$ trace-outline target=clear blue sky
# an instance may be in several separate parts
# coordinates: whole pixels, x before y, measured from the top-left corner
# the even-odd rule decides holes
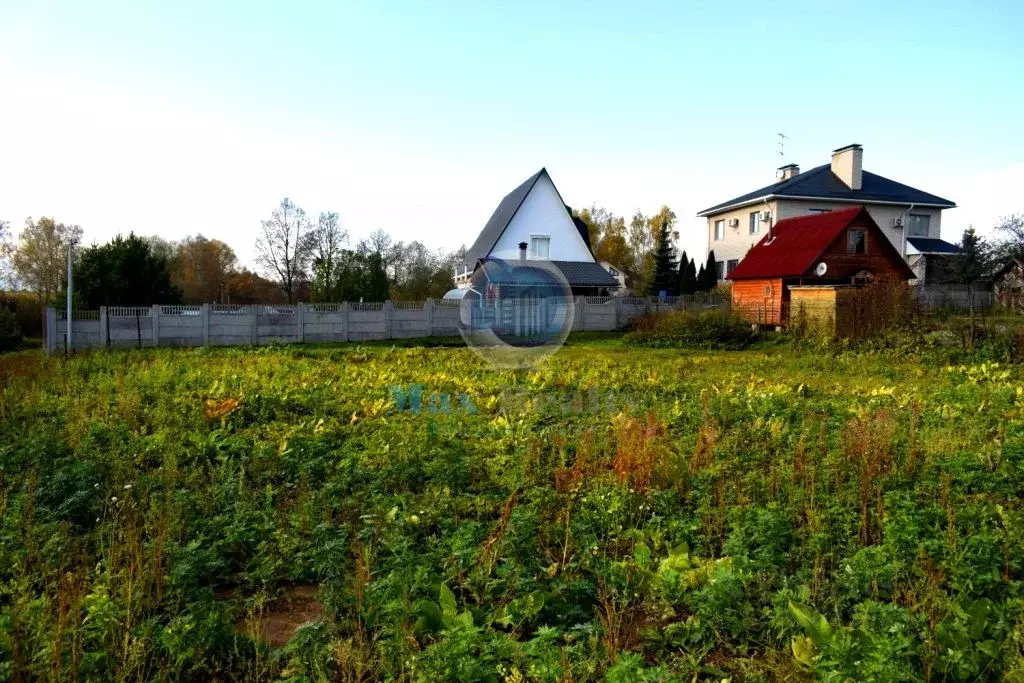
[[[843,2],[815,0],[780,2],[425,2],[385,3],[27,2],[0,0],[0,216],[18,228],[26,216],[50,215],[82,225],[88,242],[129,230],[175,238],[198,232],[226,240],[247,260],[261,219],[287,194],[312,213],[335,209],[356,238],[381,227],[401,239],[448,247],[471,242],[503,194],[545,165],[569,204],[605,206],[616,213],[653,212],[664,202],[677,212],[685,248],[703,251],[706,235],[695,211],[772,181],[775,167],[793,160],[806,169],[828,161],[829,150],[855,141],[865,145],[864,168],[954,200],[962,207],[945,214],[942,234],[952,240],[970,222],[986,228],[998,215],[1024,210],[1024,87],[1024,2]],[[788,134],[785,158],[777,155],[777,132]]]

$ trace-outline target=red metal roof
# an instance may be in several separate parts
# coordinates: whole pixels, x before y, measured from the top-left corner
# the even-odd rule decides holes
[[[811,214],[781,220],[753,247],[728,276],[730,280],[787,277],[797,277],[805,274],[815,265],[829,244],[862,213],[868,214],[864,206]]]

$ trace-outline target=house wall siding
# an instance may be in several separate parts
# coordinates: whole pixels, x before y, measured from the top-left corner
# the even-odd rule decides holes
[[[776,215],[776,201],[766,203],[760,203],[747,206],[710,217],[707,222],[707,230],[709,249],[714,249],[716,261],[725,262],[732,260],[742,260],[748,250],[762,238],[767,231],[768,227],[766,223],[762,223],[759,232],[755,234],[749,234],[749,217],[752,212],[767,210],[771,211],[772,215]],[[718,220],[725,220],[725,237],[721,240],[714,240],[714,223]],[[735,228],[729,227],[728,222],[734,218],[739,220],[739,226]]]
[[[810,214],[812,209],[821,208],[835,210],[863,205],[901,255],[905,255],[905,239],[904,230],[892,228],[893,219],[900,218],[910,209],[910,205],[894,206],[815,200],[810,201],[800,200],[779,199],[767,203],[761,202],[707,217],[707,230],[709,249],[714,249],[717,260],[742,259],[748,250],[762,238],[767,230],[767,225],[762,224],[760,232],[753,235],[749,233],[749,213],[767,209],[772,212],[774,224],[783,219]],[[910,213],[930,216],[928,237],[941,238],[941,209],[931,208],[913,208]],[[714,237],[714,222],[723,219],[727,222],[725,239],[716,241]],[[740,224],[738,228],[727,227],[731,218],[739,218]]]
[[[593,257],[568,214],[552,182],[545,174],[538,180],[501,236],[490,253],[490,257],[513,260],[519,258],[519,242],[530,242],[531,233],[550,236],[550,260],[593,262]]]

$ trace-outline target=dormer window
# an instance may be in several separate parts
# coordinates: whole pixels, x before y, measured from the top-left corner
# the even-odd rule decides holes
[[[533,235],[530,240],[530,257],[536,259],[546,259],[550,258],[550,236]]]

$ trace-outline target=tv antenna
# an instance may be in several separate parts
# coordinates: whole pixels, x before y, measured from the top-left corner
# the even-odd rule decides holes
[[[779,155],[784,157],[784,144],[786,139],[790,138],[781,132],[777,134],[779,141],[778,140],[779,147]]]

